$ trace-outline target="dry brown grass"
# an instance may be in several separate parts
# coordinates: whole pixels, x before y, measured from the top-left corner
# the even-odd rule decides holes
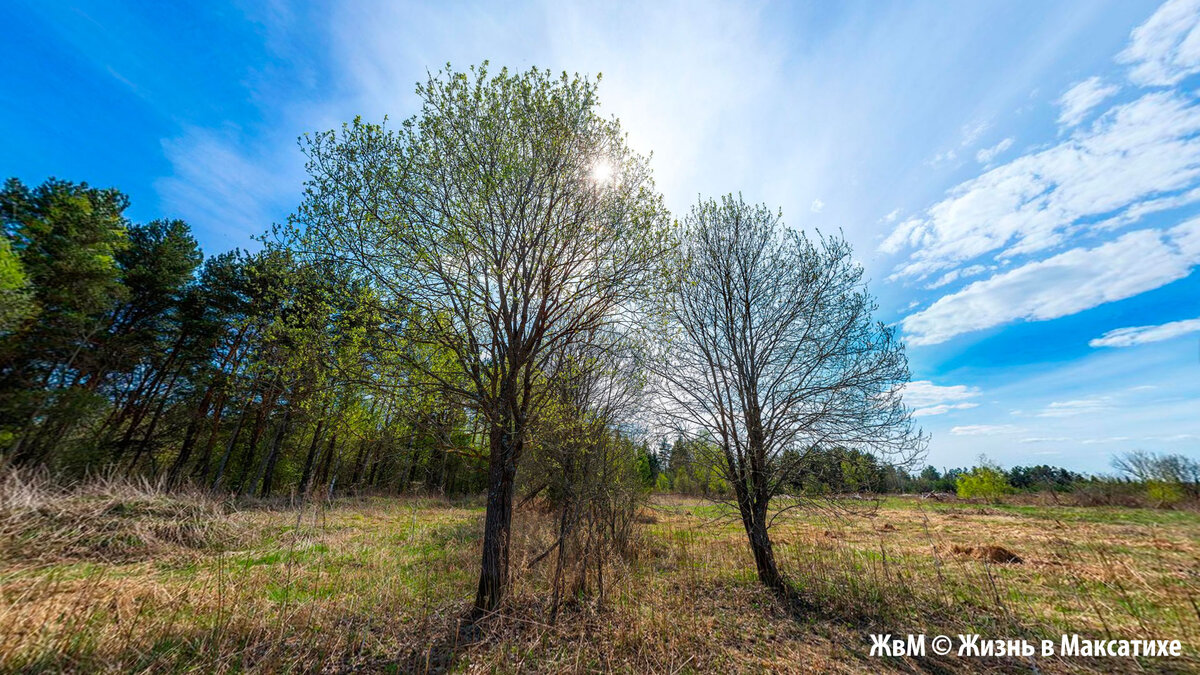
[[[175,553],[182,549],[211,550],[233,541],[236,534],[227,515],[229,504],[200,493],[169,493],[150,481],[101,477],[65,486],[57,484],[44,473],[10,470],[0,474],[0,559],[18,563],[53,562],[68,559],[114,562],[139,560]]]
[[[1200,617],[1190,605],[1200,584],[1200,528],[1195,520],[1152,517],[1148,524],[1086,510],[1021,512],[956,505],[931,510],[918,503],[891,499],[872,515],[841,519],[806,512],[778,522],[774,531],[780,565],[797,587],[792,603],[784,603],[759,587],[738,525],[701,501],[664,496],[642,514],[638,546],[605,569],[603,591],[572,599],[553,623],[549,605],[550,565],[529,565],[550,541],[550,516],[531,509],[518,512],[512,565],[517,577],[510,599],[498,614],[473,627],[463,623],[474,588],[482,512],[479,502],[404,498],[349,500],[295,510],[195,506],[223,536],[197,547],[195,538],[158,536],[136,555],[109,556],[110,549],[59,532],[63,519],[33,520],[24,532],[43,531],[22,545],[27,557],[6,556],[0,564],[0,670],[96,672],[182,671],[469,672],[881,672],[1026,671],[1034,665],[1042,672],[1181,671],[1198,667],[1193,646],[1182,662],[1146,661],[883,659],[868,656],[870,632],[975,632],[994,637],[1032,637],[1069,631],[1119,637],[1177,637],[1192,646],[1200,639]],[[1023,564],[1001,564],[953,552],[953,547],[1000,547],[1024,558]],[[70,511],[53,500],[9,507],[5,514]],[[110,519],[111,505],[76,512]],[[129,493],[139,505],[167,497]],[[151,520],[171,512],[149,510]]]

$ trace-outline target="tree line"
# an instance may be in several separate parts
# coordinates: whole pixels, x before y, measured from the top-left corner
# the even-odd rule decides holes
[[[187,225],[179,220],[130,223],[124,214],[129,198],[115,190],[56,180],[32,188],[10,178],[1,194],[5,240],[0,255],[7,299],[0,348],[0,436],[6,463],[46,466],[73,474],[100,467],[131,474],[163,477],[172,485],[188,483],[261,498],[283,491],[306,493],[334,486],[407,489],[416,484],[444,492],[470,492],[481,488],[480,463],[465,416],[399,389],[372,386],[373,362],[388,355],[374,347],[372,310],[363,289],[338,276],[296,263],[294,254],[277,246],[218,254],[205,261]]]

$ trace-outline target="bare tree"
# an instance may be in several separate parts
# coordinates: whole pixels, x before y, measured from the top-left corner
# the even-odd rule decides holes
[[[343,267],[375,288],[399,334],[431,349],[404,349],[415,367],[446,396],[462,401],[477,414],[489,440],[489,482],[480,578],[475,603],[477,614],[496,608],[507,586],[514,476],[530,429],[547,397],[539,375],[562,350],[619,320],[649,293],[663,259],[666,217],[645,159],[627,149],[618,121],[597,115],[596,81],[535,70],[489,76],[485,65],[466,73],[443,71],[417,87],[422,112],[397,131],[360,121],[308,139],[309,173],[305,202],[296,218],[307,250]]]
[[[840,238],[820,236],[814,241],[782,226],[780,214],[731,196],[697,203],[686,218],[676,261],[678,276],[665,303],[663,317],[667,339],[660,342],[661,356],[654,361],[665,417],[683,434],[712,440],[720,467],[732,488],[761,582],[782,594],[787,587],[778,570],[768,532],[770,501],[787,489],[799,464],[809,449],[837,445],[864,450],[899,463],[911,461],[923,451],[924,438],[913,430],[899,391],[909,376],[905,355],[892,330],[871,320],[875,305],[866,290],[861,267],[852,260],[850,246]]]
[[[1200,495],[1200,462],[1180,454],[1163,454],[1148,452],[1144,450],[1134,450],[1121,453],[1113,457],[1111,463],[1114,468],[1133,477],[1137,480],[1146,483],[1157,481],[1181,486],[1192,496]]]

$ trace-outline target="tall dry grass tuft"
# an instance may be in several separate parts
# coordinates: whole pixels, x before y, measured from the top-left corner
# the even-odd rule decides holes
[[[198,550],[218,548],[235,541],[237,529],[227,517],[231,504],[199,492],[168,492],[162,482],[104,475],[67,484],[59,484],[46,472],[9,468],[0,477],[0,559],[28,563],[47,563],[67,559],[113,562],[145,559],[185,549]]]

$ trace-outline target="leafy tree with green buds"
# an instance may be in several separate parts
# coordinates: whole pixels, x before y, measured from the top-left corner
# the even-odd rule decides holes
[[[423,359],[421,350],[409,350],[410,363],[447,398],[460,401],[477,416],[488,440],[489,461],[483,553],[475,606],[478,614],[495,610],[506,590],[515,473],[531,427],[546,402],[546,388],[537,386],[538,374],[567,349],[608,325],[627,320],[656,287],[668,240],[667,215],[653,184],[647,160],[629,149],[618,122],[598,113],[597,80],[539,70],[491,73],[485,64],[467,72],[441,71],[416,88],[422,111],[396,129],[357,120],[341,129],[306,137],[309,176],[305,199],[293,221],[300,250],[374,287],[382,307],[414,343],[451,358]]]

